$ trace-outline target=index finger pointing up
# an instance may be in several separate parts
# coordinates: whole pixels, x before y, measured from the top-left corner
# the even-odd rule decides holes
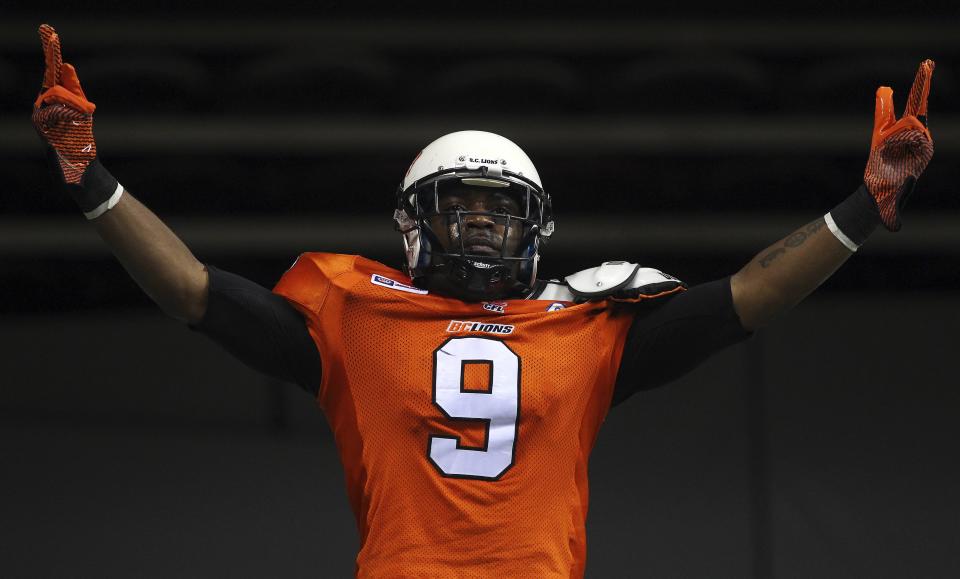
[[[42,24],[38,30],[43,48],[45,61],[45,68],[42,89],[45,90],[59,84],[62,65],[62,60],[59,37],[53,27],[47,24]]]
[[[927,103],[932,74],[935,67],[934,61],[927,59],[922,62],[916,74],[908,99],[904,112],[904,116],[916,116],[914,117],[926,116],[927,112]]]

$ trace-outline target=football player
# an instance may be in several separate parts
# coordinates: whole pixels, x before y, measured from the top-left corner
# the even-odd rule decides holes
[[[86,99],[73,67],[61,61],[59,39],[51,26],[39,28],[47,63],[43,85],[32,120],[49,151],[56,176],[137,283],[168,314],[211,337],[251,367],[300,385],[315,397],[334,433],[361,539],[356,570],[359,577],[581,577],[585,571],[588,458],[606,411],[635,392],[674,380],[718,350],[742,340],[805,297],[847,260],[881,223],[892,232],[900,229],[900,211],[934,151],[925,120],[933,62],[921,63],[902,118],[895,119],[890,88],[877,91],[874,135],[862,186],[832,210],[764,250],[732,276],[692,287],[656,269],[613,260],[555,281],[536,278],[541,247],[555,232],[551,198],[530,158],[510,140],[488,132],[462,131],[440,137],[417,154],[397,191],[394,216],[404,257],[401,271],[356,255],[303,253],[272,290],[197,260],[183,243],[100,165],[92,131],[93,104]]]

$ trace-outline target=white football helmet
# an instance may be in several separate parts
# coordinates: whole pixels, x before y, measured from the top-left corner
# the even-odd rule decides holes
[[[497,134],[480,131],[459,131],[442,136],[425,147],[412,162],[397,191],[396,227],[403,237],[407,273],[417,283],[466,300],[476,300],[517,297],[529,291],[535,283],[541,241],[550,237],[554,229],[550,197],[543,189],[539,174],[528,156],[513,142]],[[519,215],[461,210],[440,211],[440,199],[445,185],[456,184],[487,188],[514,198],[521,210]],[[469,254],[462,245],[463,217],[482,214],[505,228],[499,256]],[[445,248],[447,231],[434,231],[429,220],[441,215],[460,239],[459,247]],[[507,239],[512,231],[519,232],[520,240],[514,253],[509,255]]]

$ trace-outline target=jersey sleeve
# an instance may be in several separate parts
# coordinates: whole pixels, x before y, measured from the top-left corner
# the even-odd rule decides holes
[[[242,362],[254,369],[279,379],[297,384],[309,392],[316,394],[320,381],[321,366],[318,351],[309,333],[304,317],[283,298],[256,283],[241,276],[207,265],[209,284],[207,308],[202,320],[189,328],[200,332],[212,339]]]
[[[340,275],[352,270],[356,256],[315,253],[305,253],[300,255],[294,263],[284,274],[274,288],[273,292],[285,298],[308,318],[319,316],[334,279]]]
[[[743,327],[734,309],[729,277],[693,287],[665,299],[655,300],[639,310],[628,332],[612,402],[616,406],[638,391],[662,386],[686,374],[712,355],[722,349],[746,339],[753,334]]]

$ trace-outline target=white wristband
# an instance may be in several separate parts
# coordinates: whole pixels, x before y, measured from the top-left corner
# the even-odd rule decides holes
[[[859,246],[843,233],[836,224],[830,212],[828,212],[824,217],[825,223],[832,234],[845,246],[851,251],[855,252],[858,250]]]
[[[109,199],[94,209],[88,212],[84,212],[84,216],[89,220],[95,219],[114,207],[119,202],[124,190],[122,186],[118,183],[115,192],[111,195]]]

